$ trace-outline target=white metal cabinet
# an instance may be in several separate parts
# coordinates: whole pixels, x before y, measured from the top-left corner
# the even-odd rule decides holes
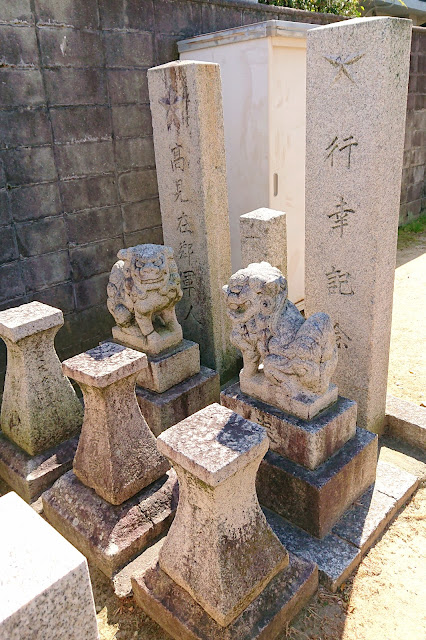
[[[181,59],[220,63],[221,68],[232,256],[233,271],[241,267],[241,253],[239,235],[239,216],[257,208],[266,207],[287,212],[287,236],[289,296],[294,303],[304,298],[304,198],[305,164],[306,32],[317,25],[273,20],[195,37],[178,43]]]

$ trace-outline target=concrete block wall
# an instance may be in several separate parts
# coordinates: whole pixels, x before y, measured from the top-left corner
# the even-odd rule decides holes
[[[147,84],[147,68],[178,58],[176,42],[183,37],[273,18],[327,23],[327,16],[237,1],[163,0],[17,0],[0,5],[0,310],[36,299],[63,309],[66,326],[59,331],[56,343],[61,360],[91,347],[109,336],[113,321],[106,308],[106,288],[109,272],[120,248],[140,243],[162,243],[162,235]],[[6,364],[5,345],[0,341],[0,389],[3,381]]]
[[[92,347],[110,335],[112,319],[106,308],[106,286],[110,269],[120,248],[145,242],[162,243],[162,238],[147,84],[147,68],[178,58],[176,41],[195,35],[270,19],[280,19],[321,24],[338,21],[340,17],[235,0],[16,0],[0,2],[0,310],[36,299],[61,308],[65,315],[65,326],[58,334],[56,344],[61,360]],[[5,348],[0,340],[0,390],[6,366]],[[417,70],[424,67],[419,48]]]
[[[426,163],[426,27],[414,27],[413,30],[409,90],[407,108],[406,132],[404,158],[404,165],[402,177],[400,217],[400,225],[417,218],[426,209],[426,175],[425,171]]]

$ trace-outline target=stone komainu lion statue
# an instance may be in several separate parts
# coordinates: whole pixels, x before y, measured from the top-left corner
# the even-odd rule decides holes
[[[280,271],[265,261],[240,270],[233,275],[224,289],[228,313],[232,322],[231,342],[241,350],[243,357],[243,368],[239,379],[250,378],[257,374],[259,365],[263,363],[264,375],[268,382],[274,385],[283,385],[290,394],[305,392],[316,394],[326,393],[337,364],[337,349],[335,335],[331,321],[326,313],[316,313],[305,320],[294,304],[287,299],[288,288],[286,280]]]
[[[182,297],[179,275],[172,248],[161,245],[145,244],[120,250],[117,255],[119,259],[112,268],[107,289],[107,305],[118,326],[113,329],[114,337],[146,352],[154,354],[179,343],[182,339],[182,329],[176,318],[175,305]]]

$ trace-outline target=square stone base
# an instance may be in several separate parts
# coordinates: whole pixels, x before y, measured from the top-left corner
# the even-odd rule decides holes
[[[379,460],[377,467],[376,482],[366,492],[349,507],[337,522],[330,533],[320,540],[312,536],[269,510],[264,510],[269,524],[284,546],[290,551],[305,559],[309,559],[318,565],[320,582],[334,593],[359,564],[364,556],[376,541],[401,507],[415,491],[419,482],[417,477],[393,465]]]
[[[158,393],[162,393],[174,386],[200,372],[200,356],[199,345],[193,341],[183,340],[180,344],[154,356],[148,355],[148,368],[142,370],[139,374],[137,380],[137,385]]]
[[[256,486],[259,502],[317,538],[321,538],[326,535],[352,502],[362,495],[375,479],[377,461],[378,439],[377,435],[357,427],[356,435],[328,460],[314,471],[305,468],[271,451],[267,453],[260,466],[257,477]]]
[[[165,430],[196,412],[213,403],[218,403],[220,399],[220,385],[219,374],[208,368],[202,366],[199,373],[160,394],[141,387],[136,386],[136,395],[141,411],[153,433],[157,437]]]
[[[11,441],[0,431],[0,477],[19,495],[28,503],[32,503],[62,475],[71,469],[78,443],[79,436],[74,437],[41,454],[32,457]]]
[[[207,614],[204,610],[185,590],[180,587],[158,566],[158,554],[151,566],[142,574],[132,577],[133,592],[136,603],[172,637],[178,640],[264,640],[276,638],[278,634],[284,630],[287,624],[309,600],[318,587],[318,574],[316,564],[290,554],[290,564],[273,578],[258,597],[227,627],[222,627]]]
[[[225,389],[221,394],[221,404],[249,420],[264,426],[267,430],[270,441],[270,449],[283,456],[309,469],[314,470],[338,450],[350,439],[355,435],[356,427],[357,407],[355,402],[342,397],[338,398],[337,402],[310,420],[305,420],[296,417],[241,392],[240,385],[237,383]]]
[[[294,397],[285,395],[283,385],[275,385],[270,383],[264,375],[263,370],[259,370],[257,374],[251,377],[243,377],[240,373],[240,387],[244,394],[251,396],[280,409],[285,412],[291,414],[304,420],[310,420],[323,410],[337,401],[338,395],[338,387],[334,384],[330,383],[329,387],[325,393],[321,395],[305,392],[301,392]]]
[[[107,576],[111,577],[122,568],[170,526],[177,506],[178,496],[178,484],[175,472],[171,469],[167,474],[141,491],[121,505],[112,505],[96,494],[94,490],[83,485],[71,471],[60,478],[42,497],[44,513],[51,525],[57,530]]]

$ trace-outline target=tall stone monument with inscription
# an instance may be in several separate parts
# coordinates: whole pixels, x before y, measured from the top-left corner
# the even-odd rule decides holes
[[[380,434],[384,424],[396,246],[410,53],[411,21],[397,18],[382,17],[356,19],[314,29],[308,32],[307,57],[306,230],[305,310],[309,314],[318,311],[328,312],[332,320],[339,352],[339,361],[333,378],[344,395],[357,401],[359,425]]]
[[[177,499],[177,484],[174,472],[169,470],[167,459],[157,450],[156,441],[139,409],[135,394],[135,384],[138,374],[148,366],[146,354],[114,343],[104,343],[100,346],[65,361],[63,365],[64,372],[77,381],[83,392],[85,404],[84,422],[72,470],[65,474],[42,496],[44,511],[49,522],[104,573],[111,578],[126,565],[154,539],[168,528],[174,515]]]
[[[326,313],[318,312],[305,319],[287,296],[287,282],[279,270],[266,262],[252,264],[235,273],[224,288],[225,301],[232,324],[231,340],[242,352],[244,366],[240,373],[240,382],[225,389],[221,395],[221,403],[242,416],[267,428],[271,449],[262,460],[257,477],[257,492],[261,503],[317,538],[324,538],[347,508],[374,482],[377,462],[377,436],[356,426],[356,403],[338,395],[337,386],[331,382],[337,363],[337,349],[332,321]]]
[[[70,382],[63,373],[54,345],[54,338],[64,322],[62,310],[35,301],[0,312],[0,337],[6,342],[8,359],[1,414],[0,453],[0,475],[22,498],[31,503],[62,474],[71,468],[78,441],[78,435],[83,419],[83,408]]]
[[[181,280],[171,247],[160,245],[146,244],[128,248],[118,251],[118,260],[112,268],[107,289],[108,298],[107,305],[116,322],[112,330],[113,337],[120,344],[146,353],[148,357],[148,366],[140,371],[137,378],[136,393],[142,412],[155,436],[174,424],[219,399],[220,387],[219,375],[209,368],[200,366],[200,351],[198,343],[183,339],[182,328],[176,317],[176,305],[182,298]]]
[[[231,263],[221,86],[219,65],[195,62],[174,62],[148,70],[148,77],[164,242],[173,249],[180,274],[183,297],[177,309],[177,317],[182,326],[185,337],[201,345],[201,362],[218,371],[222,379],[230,378],[236,370],[236,353],[229,341],[229,326],[221,301],[221,284],[231,275]]]

